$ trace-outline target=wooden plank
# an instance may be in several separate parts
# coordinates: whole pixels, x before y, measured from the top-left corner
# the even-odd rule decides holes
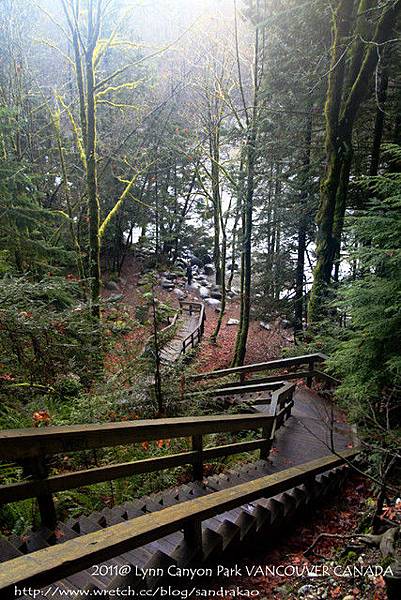
[[[60,426],[50,426],[46,428],[39,428],[14,429],[0,431],[0,460],[17,460],[29,457],[68,452],[72,451],[129,444],[158,439],[187,437],[196,434],[231,432],[249,429],[253,430],[263,427],[270,417],[266,415],[247,414],[249,415],[221,415],[143,420],[101,424]]]
[[[188,396],[192,396],[196,395],[205,394],[211,396],[222,396],[242,394],[246,394],[255,392],[259,392],[269,390],[276,390],[278,386],[280,386],[285,382],[276,382],[272,383],[265,383],[248,385],[248,384],[239,385],[235,385],[231,387],[214,388],[206,389],[199,391],[186,394]]]
[[[315,370],[315,376],[320,379],[326,380],[328,382],[333,384],[334,385],[338,385],[341,383],[340,380],[339,380],[328,374],[319,370]]]
[[[267,383],[275,383],[280,384],[285,381],[296,379],[303,379],[311,375],[311,371],[298,371],[300,372],[285,373],[249,380],[245,380],[244,385],[249,385]],[[222,384],[218,387],[222,388],[231,387],[241,383],[239,382],[233,382],[226,384]],[[318,371],[313,371],[313,374],[318,373]]]
[[[61,544],[43,549],[31,554],[13,559],[7,562],[7,568],[0,571],[0,588],[9,598],[14,592],[14,586],[21,587],[28,585],[38,587],[49,584],[101,562],[112,558],[182,529],[195,520],[201,521],[255,500],[261,497],[274,496],[302,483],[307,479],[339,466],[356,456],[357,450],[348,450],[337,456],[329,456],[267,476],[170,507],[163,509],[156,513],[147,515],[88,534]]]
[[[273,442],[275,437],[276,432],[282,424],[281,415],[278,410],[282,406],[282,402],[290,396],[292,396],[296,387],[296,385],[292,383],[286,383],[280,390],[273,392],[270,407],[270,413],[273,417],[274,414],[274,421],[273,426],[271,430],[271,442]]]
[[[134,462],[122,463],[110,466],[78,471],[62,475],[55,476],[40,480],[36,479],[24,482],[5,485],[0,486],[0,503],[14,502],[48,493],[53,493],[95,484],[102,482],[130,476],[137,474],[148,473],[168,469],[193,463],[197,456],[197,452],[187,452],[163,457],[157,457]]]
[[[223,377],[232,374],[254,372],[268,370],[273,370],[293,366],[308,364],[312,361],[315,362],[322,362],[326,360],[327,356],[321,353],[315,353],[313,354],[275,360],[262,363],[251,364],[242,366],[208,372],[202,373],[195,375],[189,376],[187,380],[194,381],[198,381],[204,379],[209,379]]]
[[[264,438],[263,439],[253,440],[244,442],[234,443],[228,445],[220,446],[209,448],[203,449],[203,455],[204,459],[211,459],[219,457],[226,456],[238,453],[255,451],[263,448],[265,444],[270,440]]]

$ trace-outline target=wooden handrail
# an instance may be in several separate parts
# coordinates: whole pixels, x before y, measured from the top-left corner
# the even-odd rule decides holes
[[[316,362],[324,362],[327,358],[327,356],[321,353],[314,353],[312,354],[274,360],[261,363],[251,364],[231,368],[223,369],[192,375],[188,377],[188,381],[199,381],[203,379],[211,379],[228,376],[234,374],[244,374],[254,372],[271,370],[307,364],[309,365]]]
[[[185,465],[192,465],[195,480],[203,477],[203,460],[244,452],[260,450],[261,459],[268,457],[276,431],[290,415],[293,403],[292,396],[296,385],[287,383],[278,390],[276,382],[241,387],[241,391],[273,390],[269,413],[241,415],[220,415],[197,417],[186,417],[88,425],[52,426],[40,429],[35,428],[0,431],[0,460],[12,460],[22,465],[26,479],[16,483],[0,486],[0,503],[17,501],[37,496],[43,526],[52,527],[56,521],[56,513],[53,500],[53,493],[142,473],[147,473]],[[192,451],[131,462],[99,467],[55,476],[49,474],[48,459],[53,455],[61,453],[131,444],[148,441],[185,437],[192,437]],[[254,431],[259,429],[263,431],[260,439],[204,449],[203,435],[214,433],[236,432],[246,430]],[[236,393],[239,388],[225,388],[222,393]]]
[[[53,498],[53,493],[124,477],[187,465],[192,465],[194,479],[203,478],[203,463],[205,457],[209,459],[244,452],[260,450],[264,457],[270,448],[271,439],[270,433],[274,424],[274,416],[267,414],[225,415],[199,417],[185,417],[173,419],[161,419],[93,425],[80,425],[61,427],[36,428],[0,431],[0,460],[13,460],[21,464],[28,479],[15,483],[0,486],[0,503],[19,501],[28,498],[37,497],[42,524],[50,528],[55,525],[57,518]],[[49,477],[48,459],[51,455],[78,450],[99,448],[169,438],[180,438],[189,436],[192,438],[192,451],[90,469]],[[236,432],[246,430],[252,431],[262,429],[262,437],[258,440],[229,444],[212,448],[203,449],[203,435],[213,433]]]
[[[108,560],[184,528],[184,535],[194,530],[194,524],[200,525],[202,521],[262,497],[271,497],[302,484],[327,471],[343,466],[356,456],[358,450],[347,450],[335,456],[332,455],[239,485],[160,510],[157,514],[148,514],[60,544],[39,550],[26,556],[22,556],[8,561],[0,573],[0,589],[6,598],[14,597],[15,586],[22,588],[29,585],[38,588],[55,582],[90,567],[94,564]],[[198,542],[202,551],[202,538],[200,534]]]
[[[270,408],[271,413],[275,416],[272,428],[270,432],[271,440],[271,444],[272,444],[277,430],[281,427],[286,419],[288,419],[291,413],[291,409],[294,403],[293,398],[293,394],[296,386],[292,383],[287,383],[278,390],[272,393]]]
[[[205,395],[212,396],[222,396],[255,393],[265,391],[273,391],[282,386],[285,382],[279,380],[272,382],[259,382],[257,379],[252,382],[245,381],[247,382],[243,385],[237,385],[233,384],[216,388],[207,388],[194,392],[187,393],[187,396]]]
[[[189,310],[192,315],[192,308],[196,307],[195,312],[199,312],[198,324],[195,330],[190,333],[182,342],[182,349],[181,351],[184,355],[188,346],[195,347],[195,333],[197,337],[197,343],[199,343],[202,337],[204,330],[205,313],[205,309],[204,304],[191,302],[180,301],[181,309],[185,305],[189,305]]]
[[[15,460],[39,457],[47,455],[81,450],[116,446],[161,439],[186,437],[196,434],[208,434],[213,433],[236,432],[241,430],[261,428],[271,417],[267,415],[248,414],[248,415],[211,415],[200,417],[187,417],[132,421],[101,424],[77,425],[4,430],[0,431],[0,460]]]
[[[251,385],[264,384],[271,384],[273,387],[282,385],[285,381],[297,379],[305,379],[311,376],[316,376],[322,372],[314,370],[313,372],[309,371],[296,371],[288,373],[281,373],[274,375],[252,379],[246,379],[242,386],[246,385],[247,386]],[[224,389],[238,385],[238,383],[229,382],[231,383],[226,383],[218,384],[220,389]],[[209,387],[205,387],[204,390],[210,389]],[[324,373],[322,377],[325,375]]]
[[[185,306],[187,306],[195,312],[200,312],[203,305],[201,302],[192,302],[190,301],[180,300],[180,305],[182,309]]]

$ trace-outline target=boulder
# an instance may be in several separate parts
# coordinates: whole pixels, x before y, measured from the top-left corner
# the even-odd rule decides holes
[[[204,271],[205,275],[210,276],[214,275],[215,273],[215,268],[213,264],[211,263],[209,263],[204,266]]]
[[[179,288],[175,288],[173,291],[173,292],[177,297],[180,300],[185,298],[187,294],[180,289]]]
[[[210,294],[210,297],[215,299],[220,300],[222,299],[222,293],[218,290],[212,290]]]
[[[201,286],[200,285],[198,282],[194,281],[193,281],[189,287],[190,289],[195,290],[199,290]]]
[[[202,299],[203,298],[209,298],[210,296],[209,290],[204,286],[201,286],[199,289],[199,293]]]
[[[114,294],[107,298],[107,302],[112,303],[118,302],[119,301],[123,298],[123,294],[121,293],[117,294]]]
[[[206,304],[215,308],[219,308],[221,307],[221,303],[219,300],[212,298],[206,298],[205,301]]]
[[[105,283],[105,287],[107,290],[114,291],[118,291],[119,289],[119,288],[118,284],[114,281],[110,280]]]
[[[175,287],[173,282],[165,278],[162,278],[160,284],[162,288],[171,291]]]
[[[202,256],[203,263],[204,265],[212,263],[213,259],[209,254],[206,254]]]
[[[194,266],[202,267],[203,266],[203,262],[197,257],[193,255],[192,255],[190,259],[191,261],[191,265]]]
[[[240,323],[239,319],[231,318],[227,321],[227,325],[229,326],[238,325]]]
[[[260,327],[266,330],[271,330],[271,326],[267,323],[263,321],[260,322]]]
[[[164,277],[166,279],[170,281],[175,281],[173,280],[177,279],[177,275],[174,273],[170,272],[166,272],[162,274]]]

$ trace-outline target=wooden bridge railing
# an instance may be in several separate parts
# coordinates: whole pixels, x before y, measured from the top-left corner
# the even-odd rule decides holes
[[[246,385],[267,383],[295,379],[306,378],[307,385],[311,388],[313,376],[327,377],[324,373],[316,370],[316,364],[320,364],[326,360],[327,356],[321,353],[314,353],[312,354],[273,360],[265,362],[212,371],[189,376],[186,380],[187,385],[197,382],[209,382],[221,378],[225,378],[234,376],[234,382],[223,384],[218,387],[232,387],[235,383],[242,384],[246,381]],[[297,370],[290,372],[267,376],[251,380],[247,379],[247,375],[254,373],[258,373],[303,367],[307,366],[307,370]]]
[[[263,497],[271,497],[303,484],[309,486],[316,476],[346,464],[357,455],[357,450],[348,450],[338,454],[325,457],[264,477],[176,505],[158,511],[156,519],[154,514],[148,514],[60,544],[39,550],[26,556],[19,557],[7,562],[7,567],[0,571],[0,591],[5,599],[14,598],[15,587],[20,589],[28,585],[37,588],[50,584],[90,567],[135,549],[172,533],[184,529],[184,539],[202,555],[203,542],[201,525],[204,520]]]
[[[189,346],[192,349],[200,342],[204,332],[205,312],[205,308],[202,303],[194,302],[180,301],[180,305],[181,311],[188,311],[190,315],[195,314],[199,314],[198,324],[195,330],[190,333],[182,342],[182,353],[185,354]]]

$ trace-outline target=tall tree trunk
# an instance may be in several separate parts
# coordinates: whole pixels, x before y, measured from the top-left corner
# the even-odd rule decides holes
[[[216,285],[221,285],[222,276],[221,251],[220,247],[221,227],[221,221],[220,217],[221,211],[220,182],[220,168],[219,170],[220,155],[219,124],[211,123],[210,140],[210,155],[212,159],[211,170],[212,187],[213,209],[214,234],[213,259],[216,271],[215,278]]]
[[[377,104],[373,139],[369,175],[372,176],[377,176],[380,162],[380,153],[385,121],[385,106],[387,98],[387,93],[389,80],[388,65],[384,64],[381,71],[379,85],[377,92]]]
[[[88,44],[85,57],[87,88],[87,134],[86,157],[87,179],[87,188],[89,215],[89,243],[92,313],[96,318],[100,318],[100,294],[101,282],[100,259],[100,239],[99,235],[100,219],[100,209],[97,184],[96,141],[96,112],[95,89],[94,54],[99,32],[100,22],[99,24],[100,15],[98,9],[95,20],[93,0],[90,0],[88,15]]]
[[[304,282],[305,262],[306,236],[308,217],[308,198],[309,196],[308,185],[310,178],[309,174],[311,154],[312,132],[312,107],[309,103],[306,125],[304,148],[304,154],[302,166],[303,170],[302,184],[302,188],[300,196],[300,217],[298,226],[297,241],[297,252],[296,275],[295,287],[294,310],[294,331],[295,337],[303,328],[304,298]]]
[[[241,271],[242,269],[241,281],[242,285],[241,294],[242,301],[241,308],[240,324],[237,336],[233,363],[236,367],[244,363],[248,333],[249,329],[251,298],[252,260],[252,229],[254,182],[256,155],[256,107],[252,123],[250,135],[247,144],[247,164],[246,191],[243,214],[243,229],[242,252]]]
[[[321,184],[319,209],[316,220],[318,225],[317,244],[317,260],[314,272],[314,278],[309,307],[309,322],[320,321],[322,305],[327,293],[327,287],[330,280],[335,253],[335,245],[332,235],[337,188],[342,166],[341,155],[342,145],[339,136],[339,127],[338,122],[341,109],[345,77],[346,59],[345,61],[346,46],[351,27],[354,3],[349,0],[341,0],[333,17],[333,42],[331,54],[331,63],[325,109],[326,129],[326,137],[325,142],[327,163],[325,176]]]
[[[397,0],[381,13],[370,44],[366,44],[364,36],[367,27],[366,18],[367,10],[372,4],[372,0],[360,0],[356,14],[353,10],[353,3],[348,0],[340,0],[334,16],[334,38],[325,113],[326,119],[326,150],[327,162],[326,175],[321,184],[320,204],[317,219],[318,226],[317,247],[317,260],[314,272],[314,279],[309,306],[309,319],[313,324],[321,321],[326,314],[325,306],[334,262],[339,260],[341,240],[352,157],[352,135],[354,123],[360,107],[367,95],[372,75],[378,60],[377,47],[387,40],[392,31],[393,24],[398,17],[401,9],[401,0]],[[355,39],[350,57],[350,66],[346,92],[344,94],[345,67],[347,55],[347,43],[353,22],[352,14],[358,15],[357,26],[353,29]]]
[[[250,319],[251,297],[252,267],[252,240],[253,218],[253,200],[255,184],[256,149],[258,125],[259,91],[259,41],[260,31],[257,26],[255,34],[255,42],[253,97],[251,118],[248,122],[247,141],[245,149],[246,153],[246,188],[244,196],[241,271],[241,303],[240,322],[236,340],[233,362],[233,366],[243,365],[245,358]],[[259,20],[259,2],[257,2],[257,20]]]
[[[159,259],[160,247],[160,218],[159,197],[158,174],[157,167],[155,173],[155,229],[155,252],[157,263]]]
[[[227,240],[225,228],[222,222],[222,236],[221,259],[221,292],[222,294],[220,311],[216,327],[211,337],[211,342],[216,342],[221,328],[225,312],[226,304],[226,264],[227,244]],[[221,217],[221,221],[223,220]]]

